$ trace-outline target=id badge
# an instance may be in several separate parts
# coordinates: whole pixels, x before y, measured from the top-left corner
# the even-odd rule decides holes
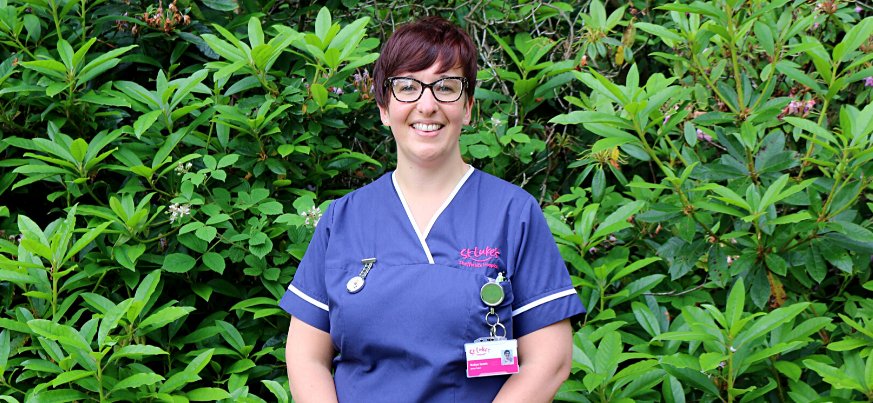
[[[519,372],[519,368],[517,352],[517,340],[513,339],[501,339],[484,338],[471,343],[466,343],[465,346],[467,366],[467,378],[514,374]]]

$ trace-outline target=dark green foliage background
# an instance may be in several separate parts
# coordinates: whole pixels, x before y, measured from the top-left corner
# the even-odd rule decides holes
[[[628,2],[379,1],[179,0],[175,3],[104,0],[0,0],[0,299],[0,400],[11,402],[126,401],[289,401],[283,349],[289,316],[276,307],[328,203],[392,170],[395,159],[390,130],[380,124],[369,77],[381,44],[396,26],[426,15],[441,15],[462,25],[476,41],[480,55],[474,119],[461,136],[461,153],[471,165],[521,186],[539,199],[588,314],[575,325],[574,370],[555,400],[577,402],[873,402],[873,309],[871,203],[873,109],[870,102],[873,21],[862,3],[739,0]]]

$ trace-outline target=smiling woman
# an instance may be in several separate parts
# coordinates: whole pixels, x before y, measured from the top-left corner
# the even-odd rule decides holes
[[[520,188],[466,165],[458,145],[463,126],[470,122],[476,73],[476,50],[468,34],[442,18],[432,17],[397,29],[389,38],[375,67],[375,94],[382,122],[390,128],[397,145],[397,170],[329,205],[280,306],[292,314],[286,350],[290,388],[297,402],[548,402],[570,373],[572,332],[568,317],[584,312],[536,199]]]

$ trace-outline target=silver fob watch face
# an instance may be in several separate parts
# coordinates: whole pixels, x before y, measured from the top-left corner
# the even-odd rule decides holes
[[[362,288],[364,284],[364,280],[361,276],[356,276],[354,277],[348,281],[347,285],[347,289],[350,293],[354,293],[358,292]]]

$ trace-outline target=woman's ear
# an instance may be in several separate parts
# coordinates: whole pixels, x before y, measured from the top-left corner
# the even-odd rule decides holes
[[[383,124],[384,125],[390,127],[389,121],[388,108],[384,108],[380,105],[378,105],[378,106],[380,113],[380,117]]]
[[[465,109],[463,122],[465,125],[469,125],[471,121],[472,110],[474,102],[474,98],[470,97],[465,103]]]

